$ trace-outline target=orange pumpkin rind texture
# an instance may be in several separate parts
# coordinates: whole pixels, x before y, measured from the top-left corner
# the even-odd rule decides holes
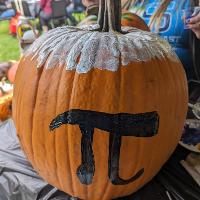
[[[149,27],[148,26],[143,19],[139,16],[133,13],[127,11],[123,11],[122,14],[122,18],[121,22],[122,26],[128,26],[133,27],[146,31],[150,31]]]
[[[129,33],[123,35],[116,32],[105,33],[94,31],[95,27],[89,27],[84,29],[69,27],[58,28],[50,31],[39,38],[29,49],[26,55],[21,59],[16,76],[13,101],[13,116],[19,138],[23,149],[34,167],[43,178],[49,183],[72,196],[78,197],[85,200],[107,200],[131,194],[153,178],[174,150],[180,138],[184,124],[187,108],[187,83],[184,71],[180,62],[172,51],[168,43],[152,33],[132,28],[122,28]],[[148,120],[144,120],[147,113],[154,113],[152,118],[148,118],[152,123],[155,129],[151,129]],[[136,174],[136,179],[125,182],[120,180],[128,180]],[[125,132],[135,124],[135,129],[131,132]],[[87,177],[84,177],[84,170],[88,170]],[[148,132],[153,135],[148,137],[144,135]],[[129,116],[139,116],[130,120]],[[144,126],[139,123],[143,120]],[[142,132],[143,136],[137,137]],[[104,119],[100,117],[99,112]]]
[[[10,118],[12,114],[12,110],[11,108],[12,104],[12,100],[13,94],[11,93],[9,94],[7,94],[1,97],[0,98],[0,120],[3,121],[9,118],[9,116]]]
[[[127,26],[132,27],[146,31],[150,31],[150,30],[148,26],[143,19],[139,16],[133,13],[127,11],[123,11],[122,14],[121,21],[121,25],[123,26]],[[92,25],[97,24],[97,16],[95,15],[90,15],[88,16],[77,25],[80,27],[87,25]]]

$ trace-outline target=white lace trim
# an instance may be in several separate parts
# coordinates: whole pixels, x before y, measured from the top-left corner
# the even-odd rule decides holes
[[[26,54],[28,55],[32,55],[32,59],[36,57],[38,62],[37,67],[40,68],[45,64],[46,69],[56,66],[60,66],[64,64],[66,66],[66,70],[71,70],[75,69],[79,73],[85,73],[94,68],[104,69],[112,71],[116,71],[119,67],[120,61],[123,66],[127,65],[131,62],[136,61],[147,61],[153,58],[168,58],[175,61],[179,61],[168,42],[162,39],[155,34],[134,28],[127,27],[123,27],[123,31],[128,31],[128,34],[122,34],[115,32],[102,32],[94,31],[99,25],[92,25],[90,26],[85,26],[80,28],[74,27],[59,27],[48,32],[36,40],[28,50]]]

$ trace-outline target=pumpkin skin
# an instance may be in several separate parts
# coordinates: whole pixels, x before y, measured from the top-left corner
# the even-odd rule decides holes
[[[12,100],[13,94],[11,93],[9,94],[7,94],[1,97],[0,98],[0,120],[3,121],[9,118],[10,116],[11,118],[12,112],[11,108],[12,104]]]
[[[184,70],[180,62],[171,50],[170,45],[153,33],[129,27],[121,27],[120,13],[121,9],[119,0],[102,0],[99,7],[99,26],[87,26],[82,28],[70,27],[63,27],[51,30],[37,39],[21,60],[16,74],[13,103],[13,116],[20,142],[29,159],[34,167],[45,180],[56,187],[72,196],[87,200],[107,200],[131,194],[151,179],[169,157],[178,143],[185,120],[187,108],[187,83]]]
[[[15,79],[16,72],[18,67],[19,62],[14,62],[16,63],[12,63],[12,65],[8,71],[7,75],[8,79],[10,82],[11,83],[13,84]]]
[[[121,22],[122,26],[126,26],[135,27],[142,30],[146,31],[150,31],[149,27],[148,26],[142,18],[137,15],[127,11],[123,11],[122,13],[122,17]]]
[[[20,63],[16,78],[13,103],[13,115],[20,141],[25,152],[31,162],[40,175],[51,184],[71,195],[84,199],[106,200],[130,194],[138,189],[152,178],[172,153],[179,140],[185,117],[187,108],[187,90],[184,72],[180,63],[174,63],[168,59],[164,60],[153,59],[147,62],[132,62],[127,67],[119,66],[118,72],[112,72],[105,70],[94,69],[85,74],[79,74],[74,71],[65,71],[64,66],[47,70],[43,68],[38,70],[36,67],[36,60],[30,62],[30,57],[24,57]],[[142,113],[155,110],[159,113],[160,121],[158,133],[155,137],[149,138],[122,137],[122,141],[120,161],[120,176],[124,178],[129,178],[143,166],[145,170],[144,175],[134,182],[127,185],[113,185],[108,178],[108,158],[109,134],[98,129],[95,129],[93,146],[95,161],[95,172],[93,183],[87,186],[80,183],[76,175],[76,171],[81,162],[81,134],[78,126],[66,125],[56,129],[54,133],[50,133],[49,128],[49,124],[56,115],[70,109],[79,109],[106,112],[107,113]]]
[[[4,77],[0,83],[0,120],[3,121],[9,118],[10,116],[11,118],[12,112],[12,102],[13,90],[13,86],[10,84],[5,82],[6,79]]]

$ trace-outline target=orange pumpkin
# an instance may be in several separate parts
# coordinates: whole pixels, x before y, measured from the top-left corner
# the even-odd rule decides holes
[[[3,89],[0,87],[0,97],[2,97],[4,93]]]
[[[21,60],[16,76],[13,103],[13,116],[19,138],[23,149],[34,167],[43,178],[49,183],[72,196],[78,197],[85,200],[106,200],[128,195],[135,191],[150,180],[159,170],[174,150],[179,140],[184,123],[187,109],[187,83],[183,67],[172,51],[169,44],[153,33],[129,28],[120,27],[120,1],[114,0],[102,0],[100,6],[99,27],[88,27],[84,29],[69,27],[63,27],[52,30],[40,37],[29,49]],[[105,6],[109,14],[104,17]]]
[[[11,108],[12,102],[13,90],[13,86],[5,81],[5,76],[0,82],[0,120],[3,121],[10,117],[11,117]]]
[[[142,30],[149,31],[150,31],[150,30],[148,26],[142,18],[137,15],[127,11],[123,11],[122,13],[121,22],[122,26],[128,26],[137,28]],[[79,24],[79,26],[86,25],[92,25],[97,23],[97,16],[95,15],[91,15],[87,17]]]
[[[0,98],[0,120],[3,121],[9,118],[10,116],[11,118],[12,110],[11,108],[12,104],[12,98],[13,94],[11,93],[6,95],[5,95],[1,97]]]
[[[11,83],[13,84],[15,79],[15,77],[18,66],[19,63],[18,62],[14,62],[13,64],[12,62],[12,65],[8,71],[7,75],[8,79],[10,82]]]
[[[142,30],[149,31],[151,30],[149,28],[143,19],[137,15],[127,11],[124,11],[122,14],[122,18],[121,22],[122,26],[126,26],[135,27]]]

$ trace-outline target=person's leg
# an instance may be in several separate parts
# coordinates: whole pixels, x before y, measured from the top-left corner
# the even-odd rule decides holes
[[[46,32],[48,31],[48,23],[50,20],[52,16],[51,13],[46,13],[42,11],[40,13],[40,21],[43,31]]]
[[[15,11],[13,9],[9,9],[7,10],[2,13],[1,12],[0,19],[2,20],[6,19],[10,19],[11,17],[15,16]]]
[[[36,17],[35,3],[29,3],[28,5],[30,12],[30,13],[32,17]]]

